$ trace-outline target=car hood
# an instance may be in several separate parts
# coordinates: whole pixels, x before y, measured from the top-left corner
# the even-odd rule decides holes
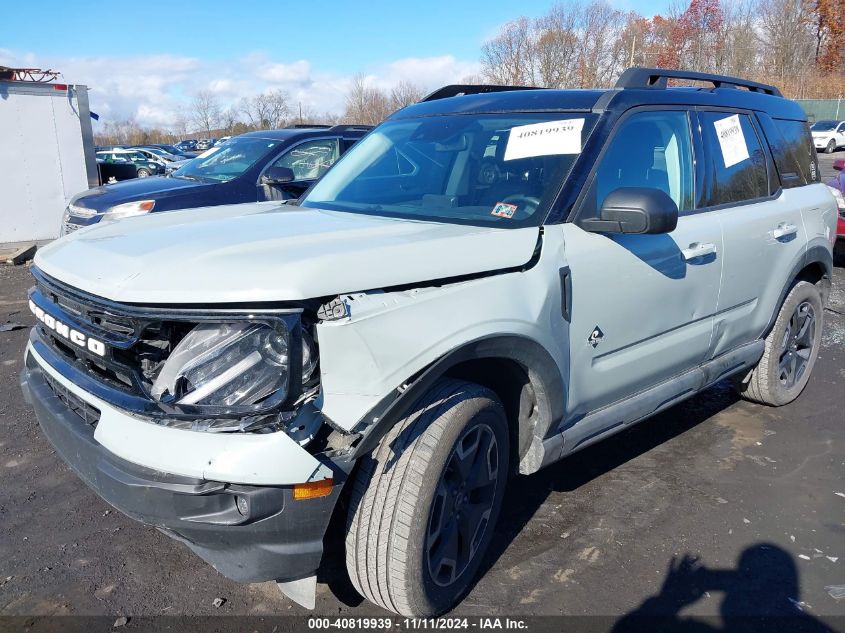
[[[537,227],[508,230],[442,223],[403,220],[266,203],[252,203],[185,210],[132,218],[85,228],[54,242],[37,252],[35,263],[44,273],[83,291],[118,302],[146,304],[195,304],[299,300],[429,281],[523,265],[532,258],[540,233]]]
[[[147,178],[131,179],[94,188],[76,196],[72,202],[76,205],[102,212],[117,204],[145,199],[151,197],[158,198],[171,192],[178,193],[186,193],[190,190],[198,191],[215,185],[208,183],[202,183],[192,180],[170,177],[149,177]]]
[[[811,131],[812,136],[815,137],[822,137],[835,135],[833,130],[829,130],[827,131]]]

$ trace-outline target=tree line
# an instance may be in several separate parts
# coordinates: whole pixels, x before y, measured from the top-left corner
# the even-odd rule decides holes
[[[538,19],[521,17],[505,25],[495,37],[482,46],[481,79],[492,83],[570,88],[610,87],[628,66],[645,66],[733,75],[777,85],[788,98],[836,98],[845,91],[845,0],[696,0],[672,5],[666,14],[646,18],[634,11],[621,11],[604,0],[573,1],[556,5]]]
[[[462,78],[462,82],[573,88],[610,87],[628,66],[652,66],[733,75],[777,85],[788,98],[837,98],[845,93],[845,0],[676,0],[665,13],[647,18],[634,11],[618,10],[606,0],[573,0],[556,4],[538,18],[519,17],[503,26],[480,50],[480,75]],[[277,88],[243,98],[226,108],[215,94],[206,90],[197,92],[168,129],[148,129],[129,119],[104,122],[96,138],[99,144],[169,142],[183,138],[233,135],[253,130],[281,128],[289,125],[353,123],[375,125],[398,109],[421,99],[427,91],[410,81],[402,81],[389,90],[382,89],[360,73],[351,79],[342,113],[318,112]]]

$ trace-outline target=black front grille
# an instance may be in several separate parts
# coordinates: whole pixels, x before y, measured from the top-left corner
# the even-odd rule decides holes
[[[45,381],[57,398],[61,401],[87,424],[95,429],[99,421],[101,413],[98,409],[84,401],[62,385],[46,372],[42,372]]]

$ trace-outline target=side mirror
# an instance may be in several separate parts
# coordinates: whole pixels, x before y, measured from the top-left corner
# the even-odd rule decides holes
[[[260,182],[264,185],[279,185],[291,182],[295,180],[293,169],[286,167],[277,167],[269,167],[261,177]]]
[[[838,171],[842,171],[845,170],[845,159],[838,159],[833,162],[833,169]]]
[[[583,229],[594,232],[633,234],[659,234],[672,232],[677,225],[679,213],[677,205],[664,191],[652,188],[625,187],[614,190],[607,195],[600,210],[599,218],[582,220],[581,225]]]

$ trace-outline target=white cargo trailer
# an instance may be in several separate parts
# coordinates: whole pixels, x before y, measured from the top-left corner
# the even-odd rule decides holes
[[[59,234],[63,212],[70,199],[79,192],[98,185],[98,173],[95,155],[87,87],[83,85],[0,80],[0,213],[0,244],[41,241],[56,238]]]

